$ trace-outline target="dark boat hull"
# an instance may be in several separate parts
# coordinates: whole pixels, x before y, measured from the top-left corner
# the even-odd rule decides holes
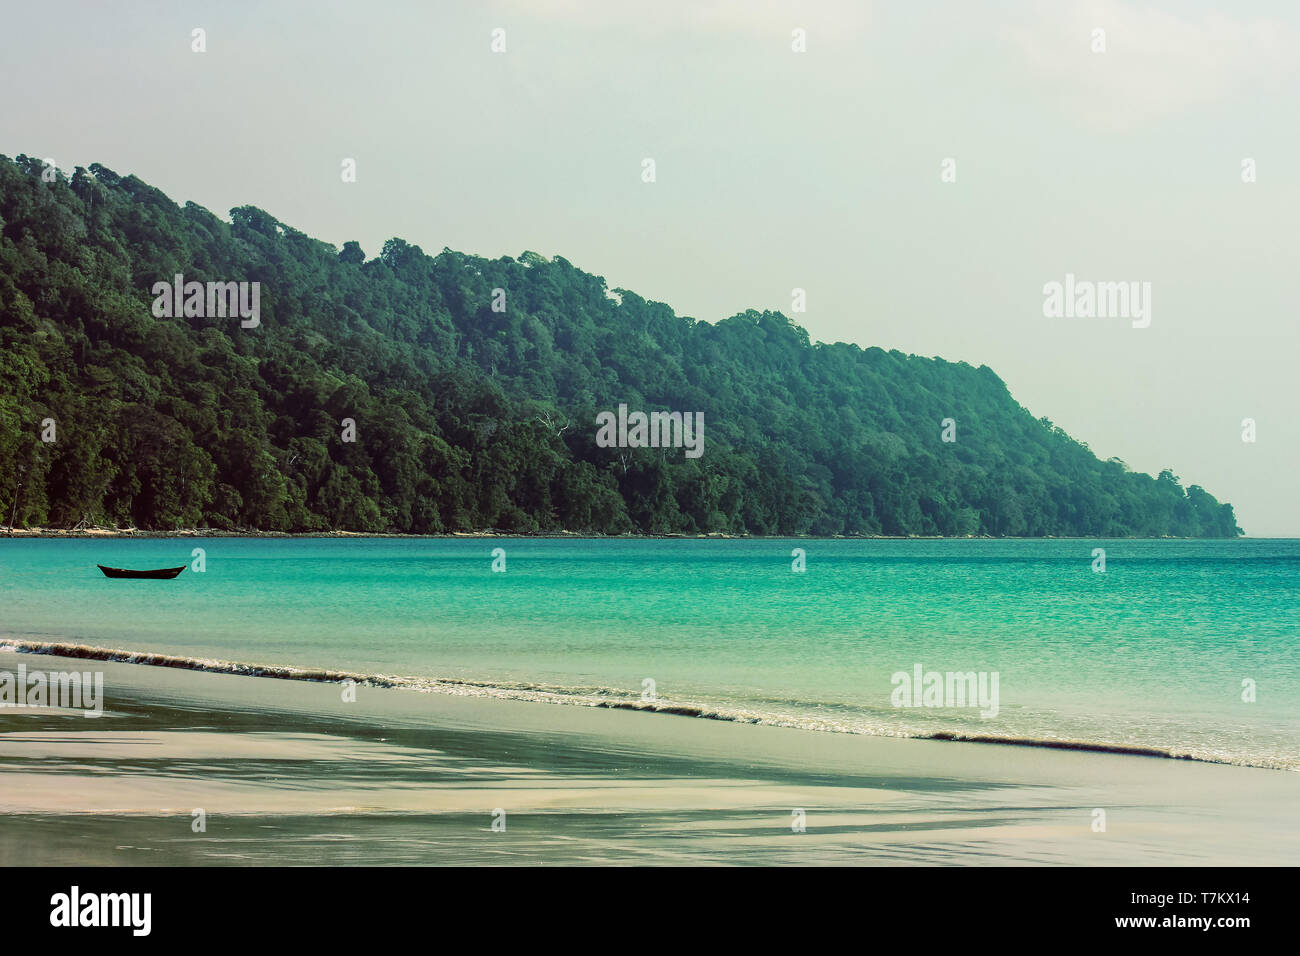
[[[185,566],[165,569],[145,570],[134,570],[115,568],[97,565],[106,577],[114,578],[149,579],[171,579],[176,577],[184,570]]]

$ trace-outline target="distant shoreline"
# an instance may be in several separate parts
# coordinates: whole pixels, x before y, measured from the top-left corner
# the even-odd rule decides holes
[[[350,531],[290,532],[208,529],[154,530],[92,528],[79,530],[47,528],[0,528],[0,537],[65,539],[135,538],[154,539],[187,538],[307,539],[323,538],[424,539],[434,540],[472,538],[521,538],[599,540],[972,540],[1015,540],[1034,541],[1057,540],[1185,541],[1208,540],[1248,540],[1246,535],[1226,538],[1168,536],[1148,537],[1131,536],[1123,537],[1090,536],[894,535],[839,534],[833,535],[793,534],[779,535],[712,533],[684,534],[627,533],[609,535],[596,533],[567,531],[525,532],[493,530],[428,534],[393,532],[354,532]]]

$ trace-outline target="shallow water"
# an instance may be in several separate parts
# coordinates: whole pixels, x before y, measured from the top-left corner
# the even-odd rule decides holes
[[[676,709],[725,718],[849,732],[913,736],[944,734],[1149,748],[1209,760],[1300,770],[1300,615],[1296,614],[1300,541],[1075,541],[380,539],[219,539],[0,540],[0,637],[401,678],[407,683],[450,692]],[[997,714],[968,706],[894,707],[895,673],[911,676],[918,664],[923,671],[997,673]],[[94,566],[176,567],[197,547],[205,550],[206,571],[187,570],[174,581],[110,581]],[[807,571],[791,571],[794,548],[806,550]],[[1106,573],[1092,571],[1095,547],[1106,548]],[[505,549],[506,572],[492,572],[494,548]],[[1243,680],[1256,681],[1256,702],[1243,702]]]

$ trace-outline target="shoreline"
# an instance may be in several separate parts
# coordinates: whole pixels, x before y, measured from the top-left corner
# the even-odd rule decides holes
[[[784,535],[738,534],[715,532],[692,534],[627,533],[610,535],[574,531],[520,532],[493,530],[423,534],[400,532],[364,532],[342,531],[294,532],[206,529],[154,530],[93,528],[79,530],[50,528],[9,528],[0,526],[0,536],[8,538],[35,539],[107,539],[230,538],[265,539],[387,539],[440,540],[470,538],[496,538],[598,540],[832,540],[941,541],[977,540],[990,541],[1050,541],[1063,540],[1086,541],[1187,541],[1294,540],[1290,538],[1256,538],[1244,535],[1228,538],[1162,536],[1158,537],[1053,536],[931,535],[823,535],[801,534]]]
[[[70,712],[0,712],[0,863],[11,865],[534,864],[583,865],[1286,865],[1300,850],[1294,819],[1300,778],[1245,767],[1005,746],[966,747],[926,740],[847,735],[590,708],[548,707],[490,697],[395,693],[362,686],[348,703],[335,685],[104,662],[106,710],[94,720]],[[0,650],[0,667],[18,656]]]
[[[506,684],[462,678],[414,677],[345,671],[319,667],[251,663],[59,642],[30,641],[0,636],[0,653],[184,671],[249,678],[343,686],[350,682],[359,688],[402,691],[449,696],[470,696],[532,704],[627,712],[796,730],[808,733],[1052,750],[1189,762],[1288,773],[1300,772],[1292,768],[1243,763],[1179,752],[1155,746],[1053,738],[1038,738],[939,731],[923,734],[892,734],[861,732],[825,726],[815,727],[769,718],[724,713],[716,708],[692,703],[655,702],[609,699],[594,700],[539,684]]]

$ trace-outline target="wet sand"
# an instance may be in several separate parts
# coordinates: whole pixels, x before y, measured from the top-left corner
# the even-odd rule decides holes
[[[1293,864],[1300,856],[1300,774],[1148,757],[824,733],[676,716],[365,687],[348,703],[340,686],[0,652],[0,669],[103,670],[106,701],[102,718],[56,710],[0,711],[0,865],[623,864],[941,864],[1224,865]],[[796,809],[805,813],[806,832],[792,830]],[[1094,831],[1095,810],[1105,810],[1105,832]],[[195,810],[202,810],[205,829],[197,832]]]

